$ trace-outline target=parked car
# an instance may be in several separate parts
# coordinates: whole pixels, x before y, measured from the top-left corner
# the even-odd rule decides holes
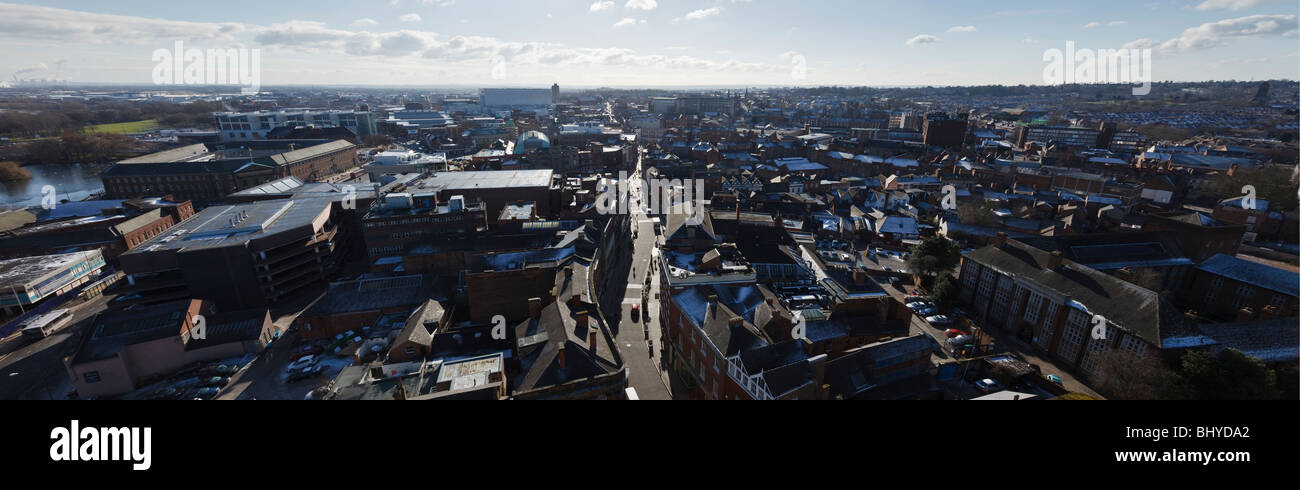
[[[223,364],[221,365],[208,366],[200,369],[198,373],[201,376],[227,376],[233,374],[237,371],[237,366]]]
[[[967,335],[965,332],[958,329],[947,329],[945,332],[948,338],[953,338]]]
[[[904,298],[905,303],[909,304],[917,302],[927,302],[928,298],[924,296],[914,294],[910,294]]]
[[[1059,386],[1063,386],[1063,382],[1061,378],[1054,374],[1045,376],[1049,381]]]
[[[209,399],[215,397],[219,393],[220,389],[215,387],[206,387],[198,390],[195,394],[195,398],[200,399]]]
[[[223,387],[229,383],[230,379],[231,378],[218,376],[214,376],[212,377],[204,378],[200,379],[198,384],[201,386],[210,387]]]
[[[985,378],[975,382],[975,386],[982,392],[987,393],[993,393],[1002,389],[1000,383],[993,379],[989,378]]]
[[[304,345],[296,350],[290,359],[295,361],[306,356],[313,356],[324,352],[324,347],[317,345]]]
[[[939,325],[947,325],[952,324],[952,320],[948,317],[944,315],[935,315],[924,318],[926,321],[932,325],[938,326]]]
[[[315,355],[308,355],[299,358],[290,363],[286,370],[288,372],[292,372],[300,370],[305,367],[313,366],[317,363],[318,359]]]
[[[172,387],[158,390],[153,393],[149,398],[155,400],[178,399],[183,395],[183,391],[177,388]]]
[[[958,335],[955,337],[949,338],[948,341],[949,345],[953,347],[959,347],[973,342],[973,338],[967,335]]]
[[[933,306],[924,301],[915,301],[905,304],[908,308],[914,311]]]
[[[639,321],[640,313],[640,304],[633,304],[631,307],[631,317],[633,321]]]
[[[938,310],[930,306],[928,306],[915,311],[924,318],[925,317],[933,316],[938,314]]]
[[[314,366],[309,366],[297,371],[292,372],[287,379],[287,383],[295,383],[315,376],[323,372],[324,366],[320,365],[316,365]]]

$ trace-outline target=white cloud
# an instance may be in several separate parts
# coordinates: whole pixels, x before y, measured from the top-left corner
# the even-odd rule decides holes
[[[1121,20],[1119,21],[1113,21],[1108,23],[1107,25],[1110,26],[1117,26],[1127,24],[1127,21],[1123,21]]]
[[[362,18],[358,19],[351,23],[352,26],[357,27],[369,27],[378,25],[375,20],[368,18]]]
[[[913,45],[935,43],[941,40],[937,37],[932,35],[926,34],[922,34],[914,37],[905,42],[908,45]]]
[[[96,44],[139,44],[151,42],[181,40],[187,41],[202,40],[234,41],[238,35],[248,30],[245,24],[230,22],[215,23],[180,21],[95,13],[36,6],[0,3],[0,35],[31,40],[46,40],[64,42],[84,42]]]
[[[615,2],[611,0],[606,0],[602,1],[597,1],[592,3],[589,8],[589,12],[598,12],[608,10],[614,7]]]
[[[628,17],[629,18],[624,18],[616,22],[613,27],[617,28],[631,25],[642,24],[646,22],[644,19],[639,20],[634,18]]]
[[[401,22],[420,22],[422,19],[420,15],[415,13],[406,14],[402,15],[399,19]]]
[[[1161,43],[1147,38],[1136,40],[1126,44],[1124,48],[1136,48],[1157,49],[1163,53],[1170,54],[1184,51],[1211,48],[1223,45],[1233,38],[1262,37],[1275,35],[1285,37],[1295,37],[1298,28],[1297,15],[1256,15],[1217,21],[1186,29],[1179,36]]]
[[[1194,7],[1195,10],[1215,10],[1219,9],[1238,10],[1255,6],[1261,4],[1265,0],[1206,0]]]
[[[656,0],[628,0],[625,5],[625,8],[645,10],[654,10],[658,5]]]
[[[1087,28],[1092,28],[1099,27],[1101,24],[1098,22],[1089,22],[1082,27]]]
[[[688,20],[702,20],[718,14],[722,11],[722,7],[713,7],[711,8],[692,11],[686,14],[685,19]]]
[[[971,26],[967,25],[968,26],[954,26],[950,28],[946,31],[950,33],[961,32],[974,32],[977,30],[975,26]]]

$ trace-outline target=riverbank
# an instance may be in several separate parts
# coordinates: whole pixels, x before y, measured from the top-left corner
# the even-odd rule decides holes
[[[18,163],[11,161],[0,162],[0,182],[16,182],[29,180],[34,176],[31,172],[25,169]]]

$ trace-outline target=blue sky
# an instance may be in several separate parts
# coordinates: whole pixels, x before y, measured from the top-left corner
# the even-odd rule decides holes
[[[557,82],[564,86],[796,85],[1043,84],[1044,52],[1074,40],[1077,48],[1104,49],[1139,47],[1153,49],[1153,78],[1160,80],[1300,78],[1300,37],[1296,36],[1300,7],[1295,0],[1157,0],[1070,2],[1015,1],[701,0],[518,0],[318,0],[311,3],[267,0],[179,1],[116,1],[58,0],[0,4],[0,78],[62,78],[80,82],[150,83],[155,49],[171,49],[175,40],[199,49],[260,48],[262,84],[468,85],[535,86]]]

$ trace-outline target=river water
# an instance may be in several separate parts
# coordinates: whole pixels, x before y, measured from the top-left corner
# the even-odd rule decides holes
[[[56,200],[79,201],[96,192],[102,191],[103,187],[99,174],[109,166],[105,164],[39,164],[22,167],[33,175],[31,179],[11,182],[0,182],[0,208],[12,209],[21,207],[40,206],[42,197],[42,189],[48,185],[54,187]]]

